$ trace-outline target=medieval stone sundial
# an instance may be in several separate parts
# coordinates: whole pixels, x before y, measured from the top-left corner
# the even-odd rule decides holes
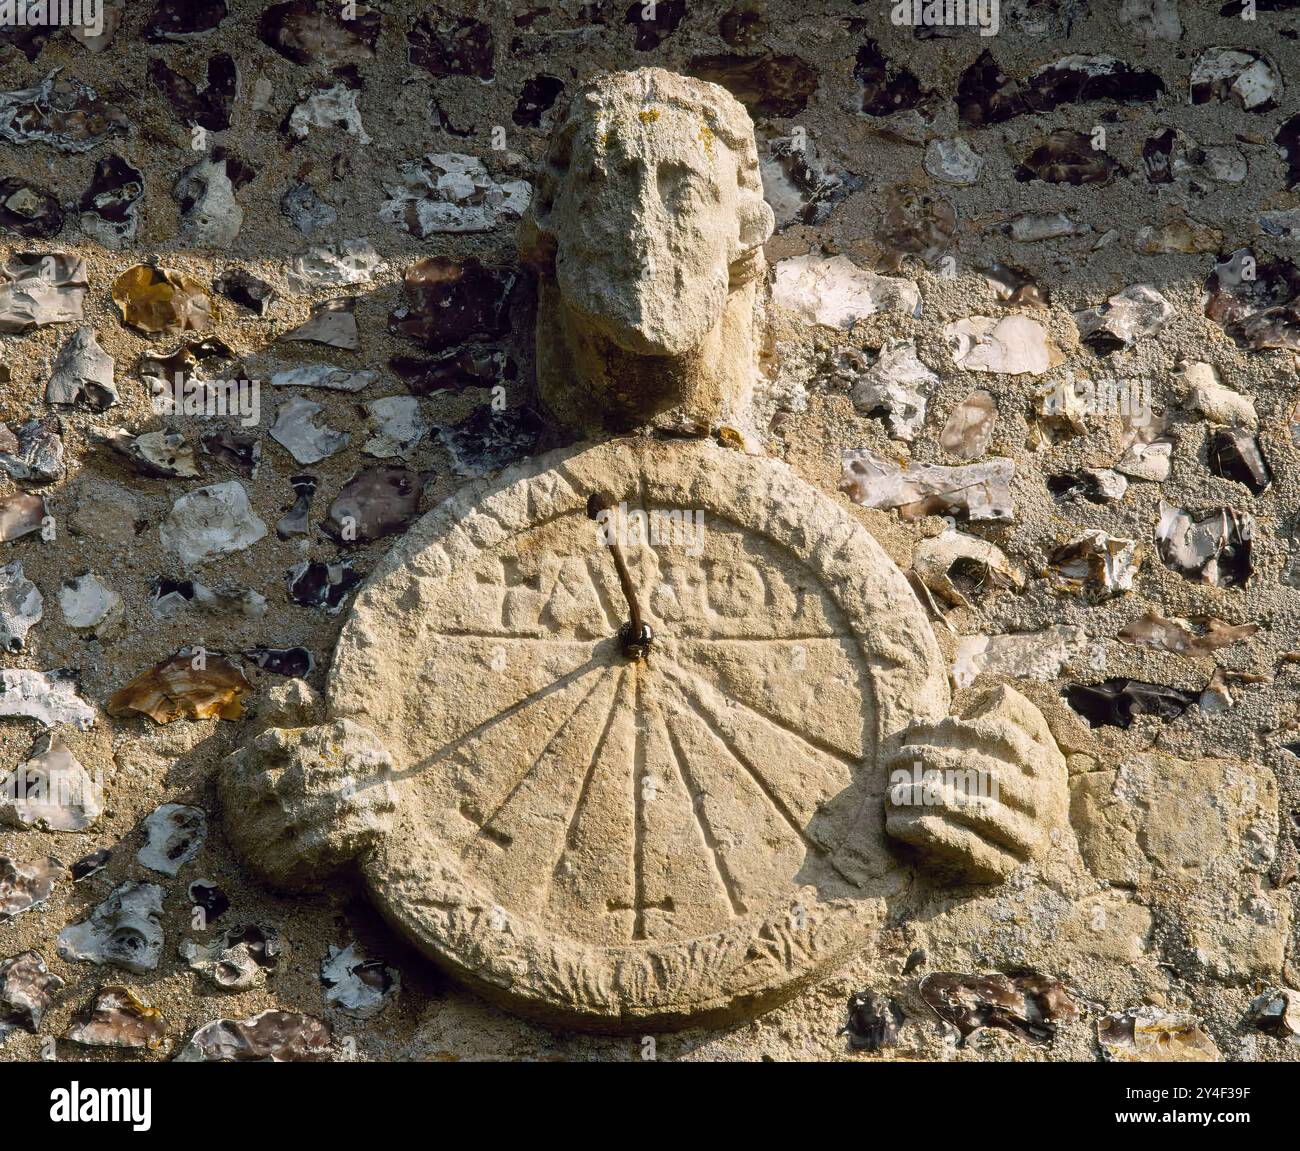
[[[424,519],[370,580],[341,636],[328,689],[329,710],[377,733],[394,758],[398,802],[393,827],[361,864],[376,904],[422,949],[488,994],[508,996],[515,1007],[595,1026],[684,1020],[786,992],[867,940],[881,914],[880,900],[904,880],[883,834],[885,773],[875,768],[877,744],[929,699],[940,714],[947,700],[932,639],[914,596],[875,542],[831,502],[780,466],[705,445],[622,441],[546,461],[481,493],[466,492]],[[630,547],[626,556],[657,638],[646,660],[627,660],[615,636],[626,612],[611,560],[584,508],[598,486],[633,508],[703,512],[703,546]]]
[[[743,107],[721,88],[654,68],[599,77],[579,93],[555,134],[519,242],[538,279],[537,390],[554,417],[597,436],[634,424],[638,434],[552,455],[461,491],[420,520],[383,560],[358,594],[338,642],[327,685],[325,722],[312,725],[294,707],[229,759],[218,780],[227,833],[249,869],[282,891],[321,887],[343,865],[358,865],[374,903],[426,955],[487,996],[550,1022],[611,1030],[668,1027],[758,1012],[869,944],[911,868],[901,853],[987,883],[1042,853],[1066,808],[1066,765],[1043,718],[1025,698],[1002,687],[951,717],[944,665],[924,611],[897,566],[848,513],[779,463],[702,438],[715,425],[748,426],[771,212],[763,200],[752,125]],[[588,514],[599,504],[678,518],[676,535],[607,548]],[[889,786],[898,765],[992,780],[992,797],[969,804],[953,787]],[[624,642],[638,611],[654,633],[648,645]]]

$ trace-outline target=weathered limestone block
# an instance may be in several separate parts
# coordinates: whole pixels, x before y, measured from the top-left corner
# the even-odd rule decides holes
[[[244,861],[267,885],[280,890],[299,891],[322,886],[337,869],[375,844],[390,827],[395,795],[390,780],[392,758],[373,733],[346,718],[318,727],[268,729],[227,760],[219,777],[220,800],[228,836]]]
[[[1278,815],[1277,782],[1266,767],[1217,757],[1190,761],[1159,753],[1146,753],[1127,759],[1114,771],[1092,771],[1072,779],[1071,815],[1085,862],[1096,878],[1135,889],[1139,898],[1153,908],[1162,922],[1167,951],[1214,977],[1234,981],[1277,977],[1283,965],[1289,922],[1289,903],[1283,893],[1269,889],[1263,876],[1274,858]]]
[[[520,236],[521,256],[539,272],[537,375],[541,399],[563,421],[592,431],[626,428],[650,422],[705,433],[722,422],[743,425],[757,370],[757,337],[765,301],[763,244],[773,232],[774,217],[763,196],[752,122],[743,106],[725,88],[655,68],[601,76],[577,94],[556,131]]]
[[[1072,779],[1071,817],[1077,829],[1084,862],[1095,877],[1118,885],[1135,886],[1150,882],[1154,876],[1193,878],[1229,863],[1234,870],[1264,871],[1273,858],[1277,819],[1277,787],[1272,774],[1262,767],[1231,760],[1210,758],[1188,761],[1157,752],[1127,758],[1115,771],[1094,771]]]

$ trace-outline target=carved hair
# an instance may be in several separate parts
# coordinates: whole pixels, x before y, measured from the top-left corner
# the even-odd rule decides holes
[[[553,132],[544,163],[537,174],[533,196],[519,230],[520,257],[544,276],[553,274],[556,243],[550,212],[569,172],[574,139],[582,125],[597,123],[619,103],[626,107],[629,102],[672,107],[700,117],[702,125],[735,159],[740,246],[731,258],[730,282],[733,288],[763,271],[762,246],[773,230],[773,217],[763,198],[760,170],[752,122],[745,108],[731,94],[718,85],[677,75],[655,67],[602,75],[579,90],[570,101]]]

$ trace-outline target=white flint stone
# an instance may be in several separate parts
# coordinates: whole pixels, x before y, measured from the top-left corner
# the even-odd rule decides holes
[[[238,481],[232,480],[197,489],[178,498],[170,512],[160,527],[160,538],[164,547],[177,553],[185,568],[217,556],[244,549],[265,536],[266,526],[251,509],[245,489]]]
[[[1211,84],[1233,78],[1229,91],[1246,111],[1251,111],[1275,101],[1281,87],[1281,76],[1265,57],[1231,48],[1210,48],[1198,57],[1191,70],[1190,83],[1193,88],[1203,84]]]
[[[57,669],[47,672],[25,669],[6,669],[0,672],[0,717],[23,716],[37,719],[47,727],[66,723],[84,729],[92,727],[95,717],[94,708],[76,694],[74,681],[69,673]]]
[[[379,398],[365,405],[373,435],[363,446],[363,452],[378,458],[408,457],[416,448],[429,430],[430,425],[423,418],[417,397],[406,395]]]
[[[1049,341],[1047,331],[1041,324],[1022,315],[1010,315],[999,318],[974,316],[945,325],[943,332],[957,366],[965,370],[1007,374],[1040,374],[1052,366],[1055,350]]]
[[[952,509],[966,511],[971,520],[1007,520],[1014,516],[1010,482],[1015,466],[1011,459],[999,457],[979,463],[956,467],[925,464],[909,464],[905,468],[897,462],[883,458],[867,449],[854,449],[843,452],[841,487],[854,501],[867,507],[894,508],[917,504],[936,496]]]
[[[299,464],[312,464],[324,459],[346,446],[350,438],[348,434],[313,422],[315,417],[324,410],[323,405],[299,396],[293,396],[280,405],[275,422],[270,431],[270,436],[287,449]]]
[[[123,615],[123,602],[120,596],[97,576],[88,572],[71,580],[65,581],[59,590],[59,602],[66,624],[75,630],[92,630],[102,635]]]
[[[172,803],[158,806],[146,819],[144,825],[147,841],[137,854],[137,862],[151,870],[174,877],[182,866],[196,857],[206,837],[206,815],[201,808]]]
[[[306,291],[322,287],[333,287],[368,283],[385,268],[383,261],[369,240],[361,238],[323,245],[313,245],[306,252],[293,256],[287,278],[294,289]]]
[[[378,372],[367,369],[347,369],[324,363],[312,363],[284,369],[273,374],[269,380],[272,387],[310,387],[349,392],[361,392],[378,378]]]
[[[940,380],[916,355],[914,344],[906,340],[890,340],[882,347],[877,362],[868,368],[852,389],[852,400],[859,409],[868,413],[882,407],[887,408],[890,433],[894,438],[911,441],[918,435],[924,422],[929,393]]]
[[[193,201],[181,220],[179,236],[186,245],[210,248],[226,248],[234,243],[242,226],[245,212],[235,199],[235,190],[229,177],[226,159],[215,160],[210,157],[205,157],[183,173],[176,185],[176,195]]]
[[[58,952],[62,958],[120,967],[137,974],[147,973],[157,966],[164,943],[164,933],[161,921],[164,889],[157,884],[127,882],[116,887],[105,900],[95,907],[87,919],[64,928],[58,935]]]
[[[911,280],[883,276],[858,266],[843,254],[828,258],[807,254],[778,262],[775,272],[774,301],[778,306],[793,312],[805,321],[846,330],[858,319],[883,311],[895,311],[916,317],[921,314],[921,298],[918,286]]]
[[[359,1019],[370,1019],[384,1009],[400,989],[400,975],[395,969],[378,961],[370,961],[357,952],[356,943],[340,949],[330,944],[328,956],[322,961],[320,971],[326,1003],[348,1016]],[[368,968],[379,975],[378,981],[365,977],[360,973]]]
[[[936,179],[955,186],[976,184],[985,162],[961,137],[950,140],[932,140],[927,146],[924,157],[924,169]]]
[[[401,169],[401,183],[384,185],[389,197],[381,206],[379,216],[382,221],[402,227],[419,239],[438,233],[473,233],[490,231],[504,220],[517,220],[527,209],[532,192],[531,185],[525,180],[495,180],[478,157],[454,153],[431,153],[419,162],[406,162]]]
[[[0,777],[0,821],[57,832],[82,832],[94,826],[102,811],[100,790],[86,770],[61,740],[51,732],[44,732],[35,739],[26,759],[16,767],[13,775]],[[21,778],[21,787],[13,786]]]
[[[955,688],[962,689],[969,687],[981,673],[1006,678],[1029,678],[1045,681],[1054,679],[1071,659],[1086,648],[1088,641],[1087,632],[1080,626],[1056,625],[1036,632],[965,636],[959,638],[951,674]]]
[[[1110,596],[1132,590],[1132,584],[1139,567],[1137,544],[1133,539],[1112,536],[1102,530],[1087,530],[1073,537],[1056,550],[1059,556],[1053,563],[1052,570],[1055,576],[1057,590],[1068,592]]]
[[[1086,226],[1078,226],[1068,217],[1060,212],[1047,214],[1022,214],[1015,217],[1010,223],[1009,232],[1012,239],[1022,242],[1034,242],[1071,235],[1087,230]]]
[[[924,585],[950,605],[970,608],[972,604],[950,577],[954,567],[959,562],[983,569],[991,586],[1024,587],[1024,573],[1012,566],[1004,553],[993,544],[978,537],[959,532],[954,528],[947,528],[939,536],[923,539],[916,544],[912,558],[912,568]]]
[[[45,398],[48,403],[69,405],[82,400],[100,410],[120,402],[115,383],[115,365],[111,356],[99,345],[93,327],[82,324],[69,338],[61,349],[54,363],[46,387]]]
[[[992,396],[988,392],[978,389],[973,391],[952,410],[940,433],[939,441],[942,448],[951,455],[964,460],[975,460],[986,452],[991,441],[997,418],[997,408]]]
[[[1129,26],[1145,39],[1175,42],[1181,38],[1183,30],[1178,10],[1178,0],[1120,0],[1118,15],[1119,23]]]
[[[1130,477],[1157,482],[1162,482],[1168,478],[1171,470],[1173,444],[1166,440],[1158,440],[1150,443],[1134,442],[1115,465],[1115,469]]]
[[[300,92],[300,101],[291,112],[289,119],[289,130],[298,138],[305,138],[314,129],[342,127],[361,144],[368,144],[370,139],[362,124],[359,106],[360,91],[340,83],[305,96]]]
[[[1183,378],[1188,390],[1185,405],[1188,410],[1197,411],[1216,424],[1254,429],[1259,425],[1253,399],[1222,384],[1217,370],[1213,365],[1200,361],[1187,364],[1183,370]]]
[[[1102,334],[1129,347],[1138,339],[1158,333],[1173,317],[1175,309],[1164,296],[1149,285],[1135,284],[1110,297],[1103,305],[1075,312],[1074,317],[1082,340]]]
[[[0,568],[0,648],[16,654],[24,649],[27,634],[43,617],[43,597],[35,584],[25,577],[22,562],[17,560]]]

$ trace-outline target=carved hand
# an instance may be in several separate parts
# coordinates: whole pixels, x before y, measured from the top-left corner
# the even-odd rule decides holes
[[[269,886],[284,891],[303,891],[324,885],[335,871],[374,844],[390,829],[395,802],[390,755],[373,732],[345,718],[321,726],[268,729],[227,759],[219,776],[219,794],[228,837],[245,863]]]
[[[886,831],[894,838],[918,848],[933,860],[975,882],[999,882],[1025,861],[1041,856],[1051,842],[1051,830],[1064,825],[1068,804],[1066,763],[1041,713],[1030,701],[1006,685],[998,685],[976,699],[960,716],[948,716],[936,723],[915,722],[904,733],[902,746],[887,762],[891,784],[886,800]]]

